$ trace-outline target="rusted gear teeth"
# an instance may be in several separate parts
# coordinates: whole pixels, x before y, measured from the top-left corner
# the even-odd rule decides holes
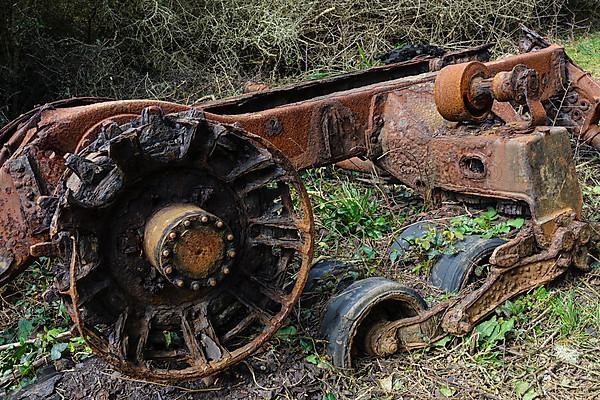
[[[204,120],[202,113],[194,112],[166,115],[156,108],[148,108],[136,121],[117,127],[109,123],[94,142],[69,158],[73,172],[65,175],[59,190],[60,198],[51,229],[52,240],[61,240],[59,248],[51,244],[32,249],[58,253],[57,286],[75,323],[96,353],[127,374],[161,382],[200,378],[212,375],[249,356],[279,329],[301,293],[311,262],[313,238],[313,219],[308,196],[296,172],[285,156],[268,142],[234,127]]]

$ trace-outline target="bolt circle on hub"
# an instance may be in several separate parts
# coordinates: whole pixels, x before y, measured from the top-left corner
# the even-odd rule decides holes
[[[165,278],[177,287],[198,291],[202,287],[214,287],[228,275],[232,269],[234,258],[229,255],[235,254],[235,237],[230,228],[218,217],[200,207],[189,204],[176,204],[165,207],[154,214],[145,225],[144,240],[144,251],[150,262]]]
[[[301,293],[311,266],[314,224],[308,195],[297,173],[286,157],[269,142],[235,127],[207,120],[197,111],[166,115],[157,107],[145,109],[139,119],[124,125],[111,125],[101,132],[96,140],[73,157],[73,169],[66,172],[59,187],[60,200],[52,222],[51,237],[64,245],[59,257],[56,285],[70,315],[90,347],[118,369],[130,375],[158,382],[201,378],[213,375],[251,355],[281,327]],[[80,179],[76,163],[95,173],[92,179]]]

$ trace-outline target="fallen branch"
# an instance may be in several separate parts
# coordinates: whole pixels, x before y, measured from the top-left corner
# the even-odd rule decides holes
[[[28,339],[27,341],[21,342],[7,343],[9,344],[0,345],[0,352],[13,349],[16,348],[29,344],[34,344],[37,339]],[[60,342],[64,341],[65,339],[70,340],[72,337],[72,333],[71,331],[67,331],[59,334],[55,337],[54,336],[55,341]]]

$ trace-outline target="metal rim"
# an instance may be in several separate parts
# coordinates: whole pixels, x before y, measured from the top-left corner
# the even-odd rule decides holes
[[[279,329],[300,295],[306,280],[312,256],[314,223],[308,196],[298,175],[284,155],[268,142],[234,127],[206,121],[200,113],[194,111],[164,116],[159,108],[145,109],[140,119],[124,126],[106,126],[96,141],[66,162],[71,171],[64,175],[60,204],[53,220],[52,235],[64,248],[57,284],[75,324],[94,350],[112,364],[128,374],[155,381],[201,378],[223,370],[253,353]],[[197,204],[223,219],[235,233],[237,257],[231,274],[216,287],[204,287],[200,290],[174,287],[141,256],[134,245],[139,239],[120,241],[127,226],[138,228],[151,209],[146,203],[167,204],[169,199],[160,197],[164,192]],[[195,198],[186,187],[204,185]],[[209,191],[215,200],[202,199]]]

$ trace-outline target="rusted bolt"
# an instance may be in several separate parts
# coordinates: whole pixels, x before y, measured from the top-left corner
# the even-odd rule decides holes
[[[173,270],[173,267],[169,265],[170,266],[165,266],[164,269],[165,274],[169,275],[172,274]]]
[[[201,222],[205,224],[209,222],[209,218],[206,216],[202,216],[201,218]]]
[[[265,130],[268,136],[276,136],[282,133],[282,125],[278,118],[274,117],[270,117],[265,124]]]
[[[184,285],[184,281],[180,279],[176,279],[174,282],[177,287],[182,288]]]
[[[235,237],[234,236],[233,234],[228,234],[226,238],[227,240],[231,242],[232,241],[233,241]]]
[[[192,290],[196,291],[200,290],[200,286],[199,282],[193,282],[191,285]]]
[[[228,257],[231,258],[235,258],[236,254],[237,253],[233,250],[230,250],[228,253]]]
[[[208,279],[208,283],[211,287],[215,287],[217,284],[217,282],[215,278],[210,278]]]
[[[215,226],[219,229],[223,228],[224,224],[223,222],[219,220],[219,221],[216,222]]]

